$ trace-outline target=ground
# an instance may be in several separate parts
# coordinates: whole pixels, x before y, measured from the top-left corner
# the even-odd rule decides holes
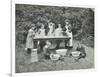
[[[60,60],[56,62],[52,62],[54,61],[39,58],[39,61],[34,63],[29,64],[25,62],[26,60],[26,55],[23,53],[25,53],[24,49],[24,45],[20,46],[21,47],[16,46],[16,70],[15,68],[16,72],[16,73],[29,72],[38,72],[47,71],[51,71],[66,70],[81,69],[87,69],[95,67],[94,66],[94,48],[92,47],[87,46],[83,44],[84,48],[85,46],[86,53],[87,55],[85,59],[81,59],[77,62],[75,62],[75,60],[73,58],[66,56],[64,60],[65,61],[60,61]],[[70,51],[72,51],[76,48],[77,44],[77,41],[74,40],[73,45],[74,48]]]

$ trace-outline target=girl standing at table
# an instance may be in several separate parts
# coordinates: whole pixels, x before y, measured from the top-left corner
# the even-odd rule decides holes
[[[70,37],[70,40],[68,42],[68,47],[72,48],[73,46],[73,35],[71,29],[69,29],[67,33],[68,37]],[[69,25],[70,27],[70,24]]]
[[[65,41],[65,47],[69,47],[72,48],[73,46],[73,35],[71,29],[71,24],[69,24],[69,21],[65,21],[66,25],[65,26],[66,32],[65,30],[66,36],[70,37],[70,40],[69,41]]]
[[[48,24],[49,32],[48,30],[47,36],[54,36],[55,24],[51,22],[51,23]]]
[[[54,48],[53,42],[55,42],[51,40],[47,40],[45,46],[43,47],[43,51],[44,57],[48,56],[49,58],[50,51],[49,50],[53,48]],[[47,34],[48,37],[54,36],[54,34],[55,24],[51,22],[48,24],[48,26],[49,30]]]
[[[58,24],[58,28],[55,29],[54,34],[56,36],[63,36],[63,32],[62,29],[61,24]]]
[[[48,27],[49,25],[49,30],[47,34],[48,37],[53,37],[54,36],[55,24],[51,22],[52,23],[49,23]],[[52,40],[47,40],[48,42],[53,43],[55,42]],[[53,45],[51,45],[50,47],[51,49]],[[47,44],[48,44],[48,43],[47,42]]]
[[[43,24],[41,24],[41,28],[39,30],[39,36],[45,36],[46,35],[45,31],[45,27],[44,29],[45,25]]]
[[[34,43],[33,39],[35,35],[35,24],[31,24],[32,28],[31,26],[31,29],[29,29],[26,41],[26,47],[25,50],[28,51],[26,52],[30,54],[32,49],[34,48]]]
[[[62,29],[61,24],[58,24],[58,28],[55,29],[54,34],[56,36],[63,36],[63,32]],[[60,45],[61,40],[56,40],[57,45],[56,48],[58,49]]]
[[[38,37],[41,37],[46,36],[45,27],[45,26],[42,22],[41,27],[38,32]],[[38,41],[38,43],[40,47],[40,48],[38,49],[43,50],[43,46],[45,45],[45,41]]]

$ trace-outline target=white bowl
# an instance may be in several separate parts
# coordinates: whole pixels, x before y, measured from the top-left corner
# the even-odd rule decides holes
[[[72,56],[74,57],[78,57],[80,54],[81,53],[77,51],[73,51],[75,52],[72,52]]]
[[[57,52],[56,53],[60,55],[65,56],[67,52],[67,49],[59,49],[55,51]]]
[[[58,60],[60,57],[60,55],[58,54],[50,54],[51,61],[52,60]]]

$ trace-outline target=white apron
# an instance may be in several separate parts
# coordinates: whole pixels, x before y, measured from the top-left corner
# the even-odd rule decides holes
[[[68,42],[68,46],[72,47],[73,45],[73,37],[72,32],[66,32],[68,37],[70,37],[70,40]]]
[[[28,32],[27,38],[26,41],[26,48],[34,48],[33,39],[33,38],[35,34],[35,33],[31,28]]]

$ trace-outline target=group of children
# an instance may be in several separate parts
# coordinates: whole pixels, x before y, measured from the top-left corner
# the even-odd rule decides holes
[[[72,47],[73,46],[72,41],[73,41],[73,37],[72,32],[70,28],[71,26],[68,21],[65,21],[66,24],[64,28],[66,29],[64,31],[61,24],[59,24],[58,23],[57,28],[55,28],[55,24],[51,22],[48,23],[48,30],[46,34],[46,31],[45,26],[42,22],[41,27],[41,28],[36,31],[34,30],[36,29],[35,24],[30,25],[32,26],[31,29],[29,29],[26,42],[26,48],[34,48],[34,44],[33,46],[34,42],[33,44],[33,38],[37,36],[37,37],[44,36],[49,36],[47,37],[52,36],[67,36],[71,38],[68,42],[66,40],[65,43],[66,47]],[[50,45],[50,43],[48,39],[46,42],[45,42],[47,46],[46,47],[49,45]],[[58,39],[57,44],[57,48],[59,48],[60,39],[59,41]],[[40,41],[39,43],[41,43]]]
[[[51,22],[48,23],[48,30],[46,34],[46,31],[45,26],[42,22],[41,27],[41,28],[37,30],[36,31],[36,27],[35,24],[31,24],[32,28],[31,26],[31,29],[29,29],[26,41],[26,46],[25,50],[29,52],[27,53],[31,53],[31,50],[35,48],[33,47],[35,47],[33,38],[39,36],[39,37],[42,36],[49,36],[47,37],[52,36],[65,36],[70,37],[70,40],[69,41],[65,41],[65,47],[69,47],[72,48],[73,46],[73,36],[71,28],[71,24],[67,21],[65,21],[65,27],[64,25],[65,30],[64,31],[61,24],[59,24],[58,23],[57,28],[55,28],[55,24]],[[39,43],[39,45],[43,51],[44,55],[46,54],[51,47],[52,45],[52,40],[50,41],[51,40],[48,40],[44,41],[38,41]],[[60,48],[59,47],[61,40],[57,40],[56,43],[57,44],[56,48]]]

